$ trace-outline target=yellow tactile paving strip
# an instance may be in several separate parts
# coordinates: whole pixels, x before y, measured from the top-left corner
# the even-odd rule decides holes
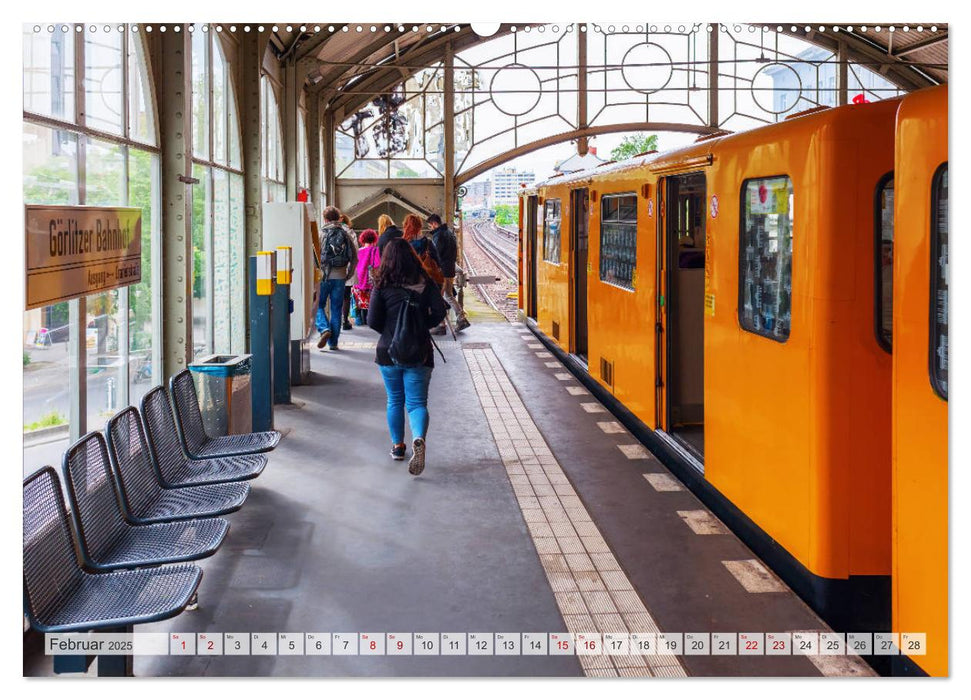
[[[568,480],[492,349],[465,348],[464,353],[476,391],[532,539],[567,628],[572,633],[655,633],[659,631],[653,618],[642,602]],[[653,676],[670,677],[687,676],[678,656],[608,655],[577,655],[587,676]]]

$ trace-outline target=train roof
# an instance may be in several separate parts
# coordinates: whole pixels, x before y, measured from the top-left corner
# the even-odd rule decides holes
[[[563,184],[589,182],[607,175],[616,175],[640,170],[644,168],[656,169],[676,167],[679,163],[712,154],[720,144],[747,141],[754,138],[761,138],[763,134],[796,130],[802,131],[808,128],[814,130],[836,119],[849,114],[858,114],[869,107],[852,104],[838,107],[818,107],[792,115],[779,122],[740,132],[724,132],[700,137],[696,142],[680,148],[662,152],[648,152],[620,161],[610,161],[595,167],[564,175],[553,176],[524,189],[521,193],[532,194],[541,188]],[[891,104],[898,106],[901,98],[888,98],[871,104],[869,108],[886,109]]]

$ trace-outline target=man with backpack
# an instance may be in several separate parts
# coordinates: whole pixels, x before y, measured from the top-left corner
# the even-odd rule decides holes
[[[342,314],[346,281],[356,268],[357,249],[355,242],[347,231],[341,224],[341,213],[336,207],[328,206],[323,213],[324,225],[320,232],[320,263],[323,277],[320,285],[318,301],[320,308],[324,310],[329,300],[329,312],[328,327],[323,329],[317,343],[317,347],[322,349],[327,343],[331,350],[337,350],[342,323]]]
[[[455,235],[442,221],[440,215],[432,214],[427,218],[426,222],[431,232],[433,242],[437,251],[444,282],[442,287],[444,299],[455,313],[456,319],[456,332],[460,332],[471,325],[464,311],[456,300],[454,290],[454,281],[456,272],[457,248],[457,243]],[[444,335],[446,331],[444,320],[433,332],[438,335]]]

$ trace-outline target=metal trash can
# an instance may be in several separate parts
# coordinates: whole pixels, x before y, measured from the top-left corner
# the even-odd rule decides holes
[[[212,355],[200,358],[188,366],[193,375],[206,431],[211,436],[248,433],[252,431],[251,380],[251,354],[235,355]]]

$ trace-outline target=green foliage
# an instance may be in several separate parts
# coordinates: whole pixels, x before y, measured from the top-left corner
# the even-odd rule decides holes
[[[68,421],[63,415],[56,411],[51,411],[44,415],[37,421],[24,425],[24,431],[27,432],[66,424]]]
[[[656,134],[629,134],[624,136],[620,144],[611,151],[610,156],[612,160],[619,161],[627,159],[644,152],[657,149],[658,138]]]
[[[518,223],[518,207],[510,204],[499,204],[494,207],[496,212],[495,223],[498,225],[514,225]]]
[[[25,367],[30,364],[31,360],[31,358],[28,352],[24,351],[23,354],[23,366]]]

